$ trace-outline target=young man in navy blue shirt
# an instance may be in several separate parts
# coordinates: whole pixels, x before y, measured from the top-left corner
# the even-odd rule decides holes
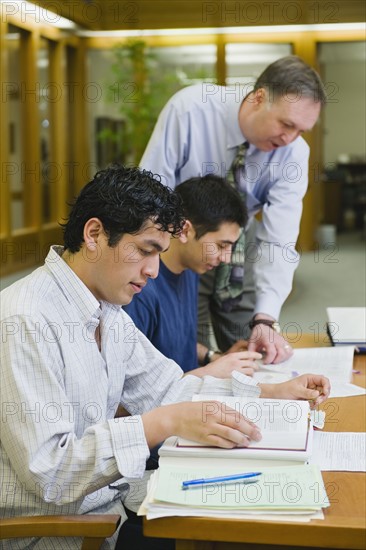
[[[247,220],[247,211],[238,192],[222,178],[210,174],[203,177],[192,178],[177,186],[176,191],[182,201],[186,220],[183,229],[179,235],[172,239],[168,250],[161,254],[159,273],[157,278],[149,281],[145,288],[124,309],[131,317],[136,325],[164,355],[176,361],[185,372],[195,369],[194,374],[198,376],[210,375],[223,378],[230,377],[231,370],[240,370],[250,376],[256,368],[255,360],[262,357],[259,353],[246,351],[242,341],[233,346],[228,353],[222,355],[197,342],[197,308],[199,275],[212,270],[221,263],[228,264],[231,259],[233,248],[239,236],[240,228],[244,226]]]

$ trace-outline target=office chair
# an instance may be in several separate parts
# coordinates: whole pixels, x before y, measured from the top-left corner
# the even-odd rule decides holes
[[[99,550],[105,538],[110,537],[116,530],[119,525],[121,519],[119,515],[94,515],[51,516],[23,516],[0,519],[0,540],[15,538],[40,537],[83,537],[82,550]]]

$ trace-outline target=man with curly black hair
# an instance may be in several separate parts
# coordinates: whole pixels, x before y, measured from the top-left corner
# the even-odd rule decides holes
[[[126,521],[126,509],[136,511],[146,492],[146,461],[152,448],[169,436],[176,435],[223,447],[246,446],[251,439],[260,440],[259,430],[251,423],[233,411],[213,407],[217,412],[207,413],[207,404],[190,402],[194,392],[209,392],[211,381],[192,376],[183,377],[179,365],[161,355],[135,327],[121,306],[128,303],[158,273],[160,253],[168,248],[171,236],[181,232],[183,219],[179,198],[149,173],[137,169],[115,166],[99,172],[81,192],[64,227],[65,247],[52,246],[43,266],[1,292],[1,323],[2,333],[0,387],[2,404],[0,459],[1,485],[0,516],[117,513]],[[323,386],[326,398],[328,383],[325,378],[307,376],[281,386],[288,397],[294,390],[298,398],[324,399],[313,386]],[[3,548],[81,549],[80,539],[43,539],[38,540],[20,539],[3,543]],[[243,375],[242,390],[266,396],[271,394],[271,385],[258,385]],[[147,540],[142,543],[129,540],[129,548],[153,548]],[[104,547],[115,548],[117,533]],[[129,416],[120,416],[120,406],[129,412]],[[226,381],[226,390],[231,391],[231,379]],[[138,529],[135,540],[141,540],[142,534]],[[159,550],[166,544],[157,542]]]

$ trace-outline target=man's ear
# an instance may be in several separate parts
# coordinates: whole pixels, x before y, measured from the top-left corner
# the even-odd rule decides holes
[[[84,241],[86,246],[88,250],[96,250],[98,245],[98,240],[103,233],[104,235],[104,230],[102,222],[97,218],[91,218],[85,223],[83,235]]]
[[[265,88],[260,88],[253,92],[253,96],[252,103],[253,103],[255,107],[259,107],[266,101],[267,97],[267,93]]]
[[[186,219],[183,226],[182,230],[178,236],[179,240],[183,243],[187,243],[191,235],[195,236],[195,232],[192,223],[187,219]]]

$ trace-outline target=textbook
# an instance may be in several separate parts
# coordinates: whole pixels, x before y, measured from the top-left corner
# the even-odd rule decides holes
[[[357,347],[359,351],[366,352],[366,307],[328,307],[326,311],[328,319],[327,328],[328,334],[333,346],[348,345],[353,345]]]
[[[310,418],[310,409],[308,401],[255,398],[196,394],[192,400],[197,401],[218,401],[239,412],[251,421],[256,423],[261,430],[262,440],[258,442],[251,441],[248,447],[226,449],[203,445],[199,443],[174,436],[167,439],[159,450],[159,456],[181,459],[191,457],[197,460],[197,464],[207,462],[208,457],[218,466],[227,467],[233,459],[245,460],[245,464],[262,462],[267,465],[272,464],[283,464],[292,465],[307,462],[311,456],[312,452],[313,430]],[[203,415],[205,411],[203,406]]]

